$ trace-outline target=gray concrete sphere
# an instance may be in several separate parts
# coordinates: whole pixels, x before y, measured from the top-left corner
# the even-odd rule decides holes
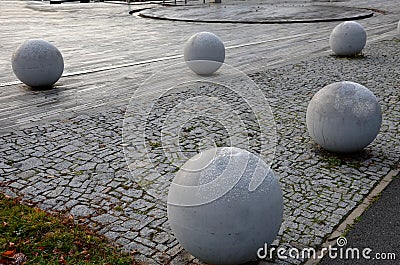
[[[16,50],[12,56],[12,66],[14,73],[20,81],[31,87],[45,87],[50,86],[57,82],[63,73],[64,67],[64,63],[63,58],[59,50],[53,44],[41,39],[31,39],[22,43]]]
[[[187,42],[184,49],[184,59],[188,67],[194,72],[200,75],[211,75],[219,69],[222,65],[225,59],[225,48],[223,43],[218,36],[212,33],[208,32],[201,32],[192,36]]]
[[[310,135],[320,146],[329,151],[343,153],[347,153],[360,151],[374,140],[380,129],[382,121],[381,109],[376,97],[372,92],[365,87],[357,83],[344,81],[331,84],[323,88],[316,93],[310,102],[308,106],[306,117],[307,128]]]
[[[399,20],[397,27],[398,34],[400,34],[400,22]]]
[[[360,53],[365,46],[367,38],[366,32],[362,26],[358,23],[353,21],[347,21],[341,23],[334,28],[330,36],[330,41],[329,39],[330,46],[332,50],[336,55],[343,56],[352,56]]]
[[[241,264],[257,257],[257,250],[266,244],[271,244],[276,237],[282,222],[283,210],[283,197],[279,182],[273,172],[261,158],[245,150],[232,147],[224,147],[206,150],[188,160],[178,172],[169,190],[167,210],[169,223],[175,236],[183,247],[194,256],[205,262],[213,264]]]

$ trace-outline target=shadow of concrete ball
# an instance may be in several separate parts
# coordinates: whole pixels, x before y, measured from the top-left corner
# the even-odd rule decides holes
[[[16,50],[12,56],[12,67],[14,73],[20,81],[31,87],[47,87],[51,86],[58,81],[62,74],[64,69],[64,63],[63,58],[59,50],[53,44],[41,39],[31,39],[22,43]]]

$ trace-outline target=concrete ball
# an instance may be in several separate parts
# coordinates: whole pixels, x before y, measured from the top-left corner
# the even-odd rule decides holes
[[[400,22],[399,20],[397,27],[398,34],[400,34]]]
[[[381,107],[377,99],[373,93],[365,87],[357,83],[345,81],[331,84],[323,88],[316,93],[309,103],[306,116],[306,122],[308,131],[310,135],[320,146],[329,151],[343,153],[357,152],[361,150],[372,142],[376,137],[380,129],[382,121]]]
[[[51,86],[58,81],[62,74],[64,69],[64,63],[63,58],[59,50],[53,44],[41,39],[31,39],[22,43],[16,50],[12,56],[12,66],[14,74],[16,75],[18,79],[27,85],[33,87],[46,87]]]
[[[222,65],[225,59],[225,48],[223,43],[218,36],[212,33],[206,32],[201,32],[192,36],[187,42],[184,49],[184,59],[188,67],[194,72],[200,75],[211,75],[219,69]]]
[[[241,264],[257,257],[257,250],[266,244],[271,244],[276,237],[282,222],[283,210],[283,197],[279,182],[273,172],[261,158],[245,150],[232,147],[223,147],[206,150],[188,160],[178,172],[169,189],[167,209],[168,217],[171,228],[175,236],[183,247],[193,255],[203,261],[212,264]]]
[[[358,23],[353,21],[347,21],[341,23],[334,28],[330,36],[330,41],[329,39],[330,46],[332,50],[336,55],[343,56],[352,56],[360,53],[365,46],[367,38],[366,32],[362,26]]]

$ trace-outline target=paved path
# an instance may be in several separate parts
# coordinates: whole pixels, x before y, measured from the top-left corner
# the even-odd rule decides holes
[[[49,6],[38,2],[16,1],[0,1],[0,31],[3,37],[0,43],[0,123],[1,127],[0,150],[0,186],[2,191],[14,196],[21,195],[38,203],[41,208],[52,210],[68,210],[79,221],[87,224],[129,250],[138,250],[138,257],[153,263],[185,264],[193,260],[172,237],[166,220],[165,205],[156,201],[145,192],[155,175],[147,174],[145,183],[136,180],[144,178],[135,172],[130,173],[122,151],[128,147],[122,140],[123,119],[126,112],[136,106],[135,100],[128,105],[130,98],[143,81],[158,71],[182,61],[181,54],[185,40],[197,31],[212,31],[221,36],[227,47],[227,63],[248,74],[258,84],[270,103],[277,125],[278,146],[273,167],[281,181],[285,199],[285,217],[276,244],[288,248],[293,247],[318,246],[333,229],[362,199],[369,190],[399,162],[398,91],[399,62],[398,43],[394,41],[376,42],[395,35],[398,5],[395,1],[354,1],[339,3],[347,6],[370,7],[388,10],[387,16],[379,13],[374,17],[360,22],[368,29],[370,43],[365,52],[367,57],[356,60],[339,59],[329,56],[327,41],[330,31],[337,23],[278,25],[210,25],[148,20],[127,14],[132,7],[99,3]],[[381,101],[385,116],[381,134],[366,151],[352,156],[332,156],[318,149],[309,139],[304,124],[304,117],[307,104],[313,93],[326,84],[343,79],[357,81],[372,89]],[[10,69],[10,56],[19,42],[32,37],[43,37],[55,43],[63,53],[66,64],[65,76],[60,80],[55,89],[43,91],[33,91],[18,83],[4,84],[15,80]],[[193,124],[188,123],[182,135],[183,151],[189,153],[195,151],[196,144],[192,137],[206,139],[210,137],[222,143],[229,140],[219,121],[205,120],[195,124],[199,130],[192,130]],[[174,96],[160,105],[164,112],[138,117],[149,122],[153,130],[148,136],[148,149],[139,149],[131,153],[139,158],[148,153],[157,158],[160,146],[159,135],[163,118],[174,106]],[[173,174],[167,162],[157,160],[158,166],[167,177]],[[229,91],[214,95],[235,102]],[[152,171],[154,165],[144,163],[136,168]],[[244,110],[239,116],[243,120],[254,121]],[[301,258],[275,262],[298,264]],[[238,103],[242,111],[249,107],[241,98]],[[229,85],[235,87],[233,79]],[[147,103],[141,100],[138,105]]]

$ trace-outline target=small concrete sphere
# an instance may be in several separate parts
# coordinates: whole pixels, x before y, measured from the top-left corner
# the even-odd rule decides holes
[[[251,260],[257,257],[257,250],[266,244],[271,244],[276,237],[282,222],[283,212],[283,197],[279,182],[273,172],[261,158],[245,150],[233,147],[223,147],[209,149],[198,154],[190,159],[181,167],[169,189],[167,211],[170,226],[176,238],[185,249],[193,255],[203,261],[212,264],[240,264]]]
[[[62,74],[64,69],[64,63],[63,58],[59,50],[53,44],[41,39],[31,39],[22,43],[16,50],[12,56],[12,66],[14,73],[20,81],[31,87],[46,87],[51,86],[58,81]]]
[[[306,122],[308,131],[310,135],[320,146],[329,151],[341,153],[348,153],[360,151],[375,139],[380,129],[382,121],[381,107],[373,93],[365,87],[357,83],[345,81],[331,84],[323,88],[316,93],[309,103],[306,116]]]
[[[341,56],[352,56],[360,53],[365,46],[367,38],[366,32],[362,26],[358,23],[353,21],[347,21],[341,23],[334,28],[330,36],[330,41],[329,39],[330,46],[332,50],[336,55]]]
[[[201,32],[192,36],[187,42],[184,49],[184,59],[188,67],[194,72],[198,74],[207,76],[211,75],[215,72],[221,67],[224,62],[225,58],[225,48],[223,43],[218,36],[212,33],[206,32]]]

